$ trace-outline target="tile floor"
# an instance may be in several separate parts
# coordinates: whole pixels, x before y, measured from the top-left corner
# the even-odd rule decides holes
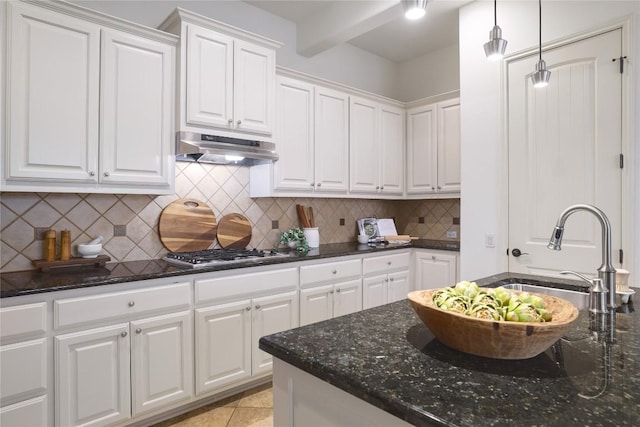
[[[272,384],[268,383],[184,414],[157,424],[152,427],[273,427],[273,411]]]

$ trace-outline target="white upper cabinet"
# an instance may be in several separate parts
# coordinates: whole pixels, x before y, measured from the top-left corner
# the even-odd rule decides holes
[[[174,74],[176,38],[156,31],[99,16],[64,3],[48,4],[44,7],[12,1],[7,6],[7,26],[10,32],[7,54],[8,62],[6,109],[8,116],[2,180],[4,191],[32,191],[169,194],[173,191],[173,133]]]
[[[407,113],[407,195],[419,195],[439,193],[460,193],[460,105],[459,98],[410,109]]]
[[[350,105],[350,191],[374,194],[389,194],[402,195],[404,188],[404,110],[361,98],[352,97]]]
[[[178,107],[178,125],[181,130],[213,134],[230,137],[270,140],[274,131],[275,85],[275,51],[281,44],[268,39],[182,9],[176,9],[159,28],[181,36],[180,55],[181,80]]]

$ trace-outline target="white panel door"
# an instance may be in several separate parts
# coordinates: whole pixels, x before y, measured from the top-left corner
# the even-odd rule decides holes
[[[437,183],[437,111],[436,104],[430,105],[407,110],[407,194],[422,194],[435,192]]]
[[[300,290],[300,325],[302,326],[328,319],[333,318],[333,285],[326,285],[324,286],[319,286],[307,289]]]
[[[238,302],[197,309],[195,314],[196,360],[196,391],[197,395],[251,376],[251,300],[244,300]]]
[[[399,272],[391,273],[388,276],[388,280],[387,302],[389,303],[401,300],[406,299],[408,294],[410,290],[409,271],[408,270]]]
[[[316,86],[315,99],[315,126],[314,130],[315,140],[315,180],[314,184],[317,191],[341,192],[346,193],[348,189],[349,167],[349,97],[344,93]]]
[[[350,182],[349,187],[351,192],[361,192],[376,193],[379,189],[379,161],[378,138],[378,105],[374,102],[354,97],[350,97]]]
[[[100,31],[97,25],[19,2],[8,2],[7,7],[10,30],[8,50],[8,60],[9,77],[7,87],[8,101],[7,140],[6,155],[8,159],[7,179],[42,179],[81,182],[97,182],[98,154],[99,50]]]
[[[336,317],[356,312],[362,310],[362,279],[356,279],[354,280],[348,281],[335,284],[334,288],[335,290],[333,296],[333,317]]]
[[[133,184],[170,185],[170,159],[173,139],[172,128],[173,82],[173,47],[120,32],[105,30],[102,36],[101,116],[100,139],[100,182],[122,184],[126,183]]]
[[[132,350],[132,408],[134,416],[182,400],[190,398],[193,393],[192,323],[190,312],[182,312],[131,322]]]
[[[274,171],[274,187],[278,190],[290,190],[312,192],[314,188],[314,85],[278,75],[277,82],[276,113],[277,117],[275,138],[277,151],[280,157],[273,165]]]
[[[47,368],[48,364],[47,343],[46,339],[38,339],[0,346],[0,379],[0,405],[5,406],[47,392]]]
[[[437,172],[438,177],[437,182],[437,190],[440,192],[460,192],[460,102],[458,98],[438,103],[437,108],[438,129],[437,150],[438,165]]]
[[[228,129],[233,129],[233,38],[193,25],[187,25],[186,82],[186,120],[188,124],[218,127]]]
[[[271,372],[273,363],[271,355],[259,349],[259,339],[264,336],[290,329],[297,327],[299,323],[298,298],[298,292],[294,291],[270,296],[253,299],[252,340],[251,350],[252,356],[252,375]]]
[[[7,427],[16,426],[30,426],[37,427],[51,425],[53,424],[51,420],[48,421],[47,396],[41,396],[36,398],[0,408],[0,425]]]
[[[380,188],[380,193],[401,195],[404,190],[405,160],[404,151],[405,144],[404,129],[404,111],[398,108],[385,105],[381,105],[379,109],[379,120],[380,124],[379,133],[380,138],[379,142]]]
[[[449,286],[454,286],[457,282],[457,256],[444,254],[416,251],[414,255],[414,261],[415,281],[414,290],[433,289]]]
[[[55,400],[56,425],[65,426],[75,426],[92,424],[99,425],[111,424],[123,420],[129,419],[131,414],[130,351],[129,324],[125,323],[112,326],[58,336],[55,340],[56,387]]]
[[[366,309],[385,304],[387,303],[387,289],[388,275],[379,275],[381,276],[368,277],[363,279],[363,309]]]
[[[235,129],[269,135],[273,134],[273,128],[275,100],[275,51],[239,40],[234,40],[234,111]]]
[[[603,210],[611,222],[613,251],[616,255],[621,247],[622,225],[621,212],[622,172],[619,159],[622,148],[621,110],[622,80],[618,63],[610,60],[621,56],[622,32],[618,29],[542,53],[551,73],[549,86],[539,89],[533,88],[528,76],[538,59],[533,55],[510,62],[508,66],[509,86],[509,249],[518,248],[524,255],[517,257],[509,255],[509,271],[556,276],[560,270],[572,270],[594,276],[601,263],[602,246],[600,224],[594,216],[585,212],[577,213],[567,220],[561,253],[547,249],[549,239],[560,213],[569,206],[580,203],[594,205]]]

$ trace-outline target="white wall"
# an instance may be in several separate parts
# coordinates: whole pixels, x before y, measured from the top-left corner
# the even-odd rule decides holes
[[[483,49],[493,22],[493,2],[479,1],[463,7],[459,15],[460,41],[460,62],[462,181],[461,206],[461,278],[477,278],[508,270],[507,245],[507,189],[506,144],[502,130],[503,87],[504,79],[502,64],[485,60]],[[631,172],[633,176],[626,176],[628,198],[633,198],[634,202],[624,212],[633,228],[629,230],[628,256],[633,256],[631,270],[640,273],[640,196],[640,135],[638,121],[640,106],[640,83],[638,62],[640,47],[638,25],[640,21],[640,1],[543,1],[543,45],[548,42],[599,28],[633,13],[634,34],[629,39],[635,41],[634,51],[626,53],[635,65],[631,65],[634,87],[632,96],[635,105],[631,117],[636,134],[631,141],[627,173]],[[498,21],[508,42],[507,53],[512,54],[533,48],[537,45],[538,3],[530,1],[498,2]],[[485,233],[495,233],[497,243],[495,249],[485,248]]]
[[[275,40],[285,44],[277,51],[277,65],[292,69],[381,95],[399,100],[399,80],[397,76],[397,64],[348,44],[337,46],[311,58],[306,58],[296,53],[296,25],[292,22],[271,14],[238,0],[227,1],[219,0],[212,1],[142,0],[72,0],[73,2],[92,9],[151,27],[156,28],[177,6]]]
[[[459,73],[460,69],[459,50],[457,43],[399,64],[397,77],[400,83],[399,88],[399,99],[406,102],[429,97],[440,94],[459,90],[460,86]]]

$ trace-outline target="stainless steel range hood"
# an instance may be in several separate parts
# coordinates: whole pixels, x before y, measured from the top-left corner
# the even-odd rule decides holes
[[[278,156],[275,150],[275,144],[270,142],[240,139],[220,136],[181,131],[176,134],[176,161],[184,161],[206,163],[240,165],[249,166],[278,160]]]

